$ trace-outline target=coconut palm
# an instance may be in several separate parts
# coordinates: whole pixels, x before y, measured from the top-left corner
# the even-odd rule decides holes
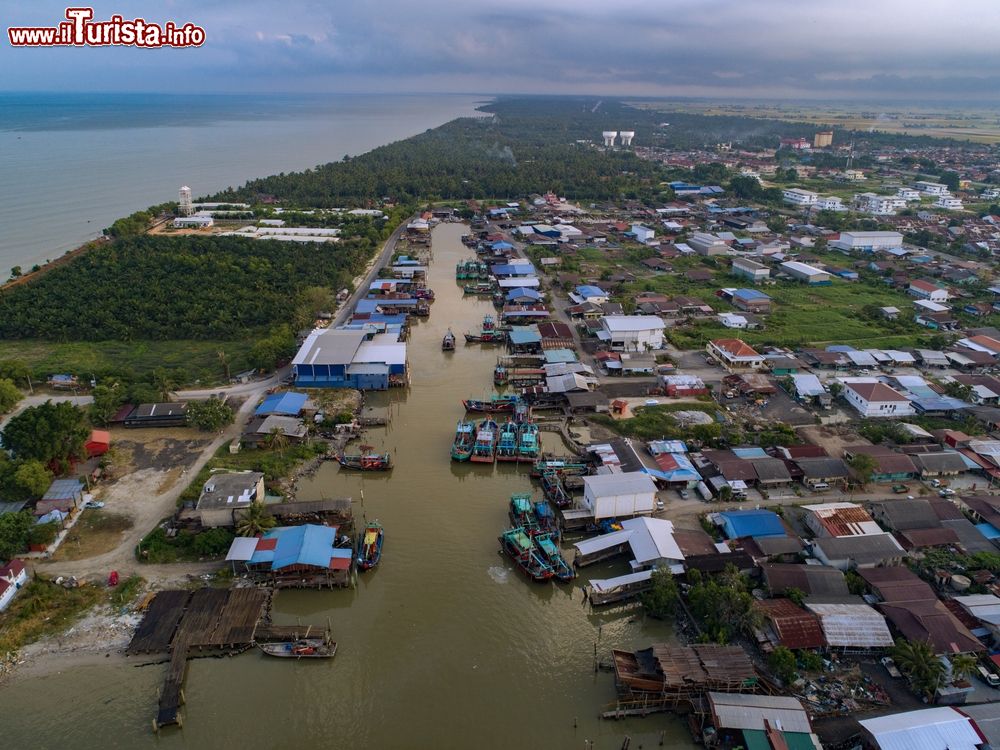
[[[891,650],[892,658],[900,669],[908,678],[914,689],[929,697],[933,695],[939,685],[944,672],[944,667],[929,644],[923,641],[912,641],[899,639]]]
[[[978,664],[977,658],[971,654],[958,654],[950,658],[951,664],[951,670],[953,682],[970,676],[976,671]]]
[[[265,512],[265,506],[261,503],[254,502],[237,518],[236,529],[238,535],[244,537],[251,537],[262,533],[275,526],[275,519]]]
[[[288,444],[289,439],[282,429],[278,427],[274,427],[270,431],[265,441],[265,443],[269,449],[278,451],[282,455]]]

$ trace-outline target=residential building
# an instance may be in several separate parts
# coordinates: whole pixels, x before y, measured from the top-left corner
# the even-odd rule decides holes
[[[915,189],[926,195],[937,196],[948,195],[950,191],[945,184],[928,181],[918,181],[913,184]]]
[[[933,207],[948,210],[963,210],[963,204],[961,199],[951,196],[942,195],[937,197],[936,201],[933,203]]]
[[[906,553],[903,548],[892,535],[886,532],[853,536],[821,537],[812,541],[811,548],[813,556],[823,564],[844,571],[860,568],[880,567],[901,564]]]
[[[787,261],[779,264],[779,269],[796,280],[804,282],[811,285],[829,285],[832,281],[832,276],[827,272],[807,264],[796,261]]]
[[[839,212],[846,211],[849,209],[843,203],[842,198],[835,196],[821,196],[816,200],[815,207],[819,210],[823,210]]]
[[[881,527],[877,524],[863,507],[854,503],[846,502],[833,502],[802,506],[806,526],[818,537],[862,536],[883,533]]]
[[[644,351],[660,349],[663,344],[663,332],[665,325],[661,319],[655,316],[647,315],[606,315],[601,318],[601,329],[598,333],[598,338],[607,343],[613,351]]]
[[[799,188],[787,188],[782,191],[783,201],[792,205],[809,207],[815,206],[819,197],[817,193]]]
[[[833,648],[868,649],[885,649],[893,646],[894,641],[884,617],[873,608],[866,604],[826,603],[807,602],[805,606],[819,617],[827,645]],[[901,750],[897,747],[893,746],[892,750]]]
[[[20,589],[28,582],[27,570],[22,560],[14,558],[8,564],[0,568],[0,613],[6,608]]]
[[[918,190],[911,188],[901,187],[897,189],[896,196],[908,202],[913,201],[920,201],[920,193]]]
[[[600,305],[609,302],[609,293],[596,286],[590,285],[580,285],[568,296],[577,304],[581,304],[585,302],[589,302],[593,304]]]
[[[874,215],[894,215],[898,208],[904,208],[906,204],[906,200],[893,196],[880,195],[870,192],[854,194],[853,202],[856,208],[860,211]]]
[[[903,237],[901,233],[892,231],[853,231],[851,232],[841,232],[838,238],[830,242],[829,246],[834,249],[849,251],[878,252],[901,248],[903,243]]]
[[[244,510],[254,503],[262,503],[264,496],[264,474],[259,472],[221,472],[213,475],[205,482],[196,506],[196,511],[204,528],[234,527],[237,521],[236,511]]]
[[[770,275],[770,271],[768,267],[755,261],[744,258],[737,257],[733,259],[731,270],[732,275],[748,279],[755,283],[759,283],[768,279]]]
[[[692,248],[698,255],[709,256],[722,255],[729,254],[731,250],[730,246],[726,241],[715,235],[703,232],[696,232],[688,239],[686,244]]]
[[[736,307],[747,312],[759,314],[770,313],[772,300],[767,294],[755,289],[745,289],[741,288],[734,291],[732,295],[732,303]]]
[[[242,562],[247,573],[259,581],[265,581],[277,587],[314,587],[349,586],[353,552],[351,547],[338,546],[338,527],[312,524],[281,526],[270,529],[258,537],[236,537],[225,559],[235,565]]]
[[[889,386],[879,382],[862,383],[848,382],[844,388],[843,394],[848,403],[852,405],[864,418],[889,417],[895,417],[913,415],[915,411],[909,399]]]
[[[632,224],[630,232],[639,243],[646,244],[654,239],[655,234],[654,230],[639,224]]]
[[[715,358],[730,372],[743,372],[763,369],[766,363],[766,358],[758,353],[751,347],[739,339],[718,339],[710,341],[706,344],[706,351],[708,355]]]
[[[911,281],[907,290],[910,295],[915,297],[933,302],[940,303],[946,302],[950,296],[948,291],[930,282],[918,279]]]
[[[813,143],[813,148],[822,148],[831,146],[833,141],[833,131],[819,131],[814,134]]]
[[[34,513],[35,517],[42,517],[54,511],[58,511],[62,514],[70,515],[83,504],[84,484],[77,479],[59,479],[53,481],[41,499],[36,502]]]

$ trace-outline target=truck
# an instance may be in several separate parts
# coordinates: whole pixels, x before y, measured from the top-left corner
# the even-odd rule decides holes
[[[892,492],[897,494],[901,494],[909,492],[908,486],[904,484],[896,484],[891,487]]]

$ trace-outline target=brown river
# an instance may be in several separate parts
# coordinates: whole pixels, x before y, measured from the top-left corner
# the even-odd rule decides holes
[[[16,680],[0,690],[0,746],[7,748],[296,748],[565,748],[618,750],[629,735],[632,749],[657,746],[693,748],[688,731],[678,719],[664,714],[618,722],[599,720],[598,715],[615,697],[613,674],[595,670],[594,650],[606,662],[612,647],[641,647],[671,637],[669,628],[629,607],[592,612],[584,603],[580,586],[529,583],[498,550],[497,537],[507,522],[507,501],[512,493],[534,491],[526,466],[453,464],[448,457],[456,423],[463,415],[462,398],[489,395],[498,349],[465,344],[461,335],[494,309],[488,301],[465,298],[453,275],[456,262],[472,254],[459,240],[466,226],[446,223],[436,228],[428,285],[437,293],[430,318],[415,324],[408,347],[412,385],[408,390],[372,395],[369,403],[391,406],[391,425],[369,431],[366,441],[393,452],[396,468],[387,476],[341,473],[335,463],[326,463],[314,477],[300,484],[299,498],[353,497],[356,517],[381,520],[386,529],[385,553],[379,568],[361,575],[354,591],[283,591],[275,598],[275,622],[324,624],[329,617],[340,649],[331,661],[301,662],[267,659],[254,650],[234,658],[193,660],[188,671],[182,726],[153,734],[151,724],[164,668],[117,660]],[[622,560],[585,569],[588,576],[601,577],[628,572]],[[439,344],[449,326],[459,339],[456,352],[443,354]],[[564,453],[559,437],[543,432],[544,449]]]

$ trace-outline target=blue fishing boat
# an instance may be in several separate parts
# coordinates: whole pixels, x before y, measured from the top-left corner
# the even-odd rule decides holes
[[[549,563],[544,560],[527,533],[520,527],[503,532],[499,538],[501,548],[529,578],[535,581],[543,582],[551,579],[556,573]]]
[[[500,462],[516,462],[518,459],[518,425],[512,421],[508,421],[500,427],[499,438],[496,453],[496,460]]]
[[[467,412],[490,413],[505,413],[514,412],[516,407],[519,402],[519,397],[515,395],[495,395],[487,399],[466,399],[462,402]]]
[[[531,499],[531,495],[526,493],[516,493],[511,496],[509,503],[509,516],[513,527],[525,529],[529,534],[538,533],[538,520],[536,516],[536,511]]]
[[[358,566],[361,570],[370,570],[378,564],[381,558],[384,535],[383,527],[376,519],[366,525],[361,536],[357,558]]]
[[[576,577],[575,571],[565,560],[558,545],[553,537],[548,534],[538,534],[533,537],[533,541],[540,552],[540,556],[552,569],[556,578],[561,581],[569,581]]]
[[[529,421],[520,424],[518,433],[517,458],[518,462],[534,462],[540,453],[539,430],[537,424]]]
[[[495,459],[496,448],[498,437],[498,424],[490,418],[485,418],[477,426],[475,439],[470,460],[474,462],[485,463],[493,463]]]
[[[543,533],[547,533],[558,539],[561,534],[559,528],[557,519],[553,510],[549,503],[543,500],[533,502],[534,514],[538,527]]]

